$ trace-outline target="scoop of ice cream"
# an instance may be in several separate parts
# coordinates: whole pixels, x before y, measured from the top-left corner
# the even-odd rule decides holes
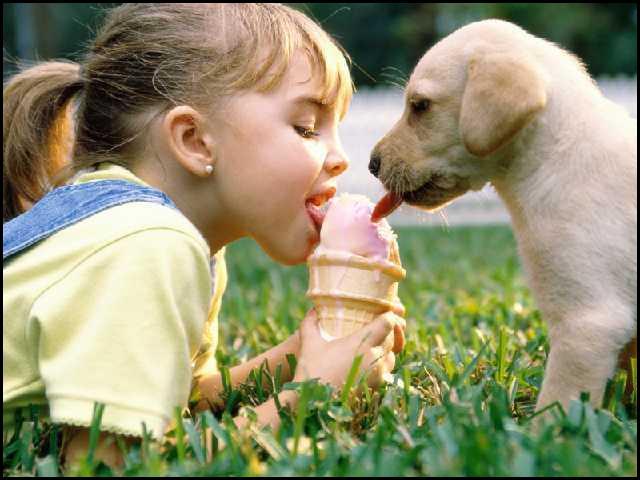
[[[334,251],[340,251],[347,252],[365,257],[388,260],[391,246],[396,237],[387,221],[383,219],[375,223],[370,220],[375,205],[366,196],[351,194],[343,194],[329,201],[328,209],[324,218],[320,234],[320,244],[315,252]]]

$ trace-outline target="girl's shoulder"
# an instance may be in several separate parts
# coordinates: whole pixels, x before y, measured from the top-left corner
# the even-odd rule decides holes
[[[56,243],[74,242],[74,239],[86,239],[81,243],[92,244],[92,248],[100,248],[131,236],[145,232],[153,234],[154,243],[162,243],[164,238],[170,238],[181,237],[186,242],[193,244],[208,260],[210,253],[208,245],[198,230],[186,217],[176,210],[163,205],[147,202],[132,202],[116,206],[95,214],[60,232],[53,236],[51,240],[58,238]]]
[[[190,238],[199,245],[209,258],[209,247],[197,228],[183,215],[177,209],[156,203],[139,201],[135,202],[125,203],[95,214],[77,224],[78,230],[86,230],[93,232],[91,236],[98,242],[109,241],[145,230],[170,231],[179,232]],[[150,187],[128,169],[110,162],[103,162],[95,170],[80,172],[73,181],[74,185],[100,184],[94,183],[106,180],[115,181],[122,181],[144,187]],[[78,234],[84,236],[84,232],[79,231]]]
[[[33,307],[41,303],[43,298],[64,295],[58,292],[78,291],[89,292],[98,287],[108,279],[115,279],[125,287],[135,289],[154,280],[163,279],[161,285],[190,284],[195,291],[201,292],[203,306],[211,288],[209,248],[194,226],[177,211],[162,205],[145,202],[136,202],[120,205],[100,212],[58,232],[21,253],[3,266],[4,297],[3,312],[17,318],[28,318]],[[111,296],[114,288],[109,288]]]
[[[68,275],[80,265],[98,257],[105,258],[110,254],[114,261],[124,257],[136,259],[137,252],[148,260],[157,258],[160,265],[176,252],[181,252],[183,264],[200,265],[209,269],[210,249],[194,225],[178,211],[163,205],[146,202],[133,202],[116,206],[94,214],[57,232],[29,248],[7,262],[3,263],[3,278],[11,284],[19,284],[22,277],[37,278],[46,284]],[[192,258],[183,258],[187,255]]]

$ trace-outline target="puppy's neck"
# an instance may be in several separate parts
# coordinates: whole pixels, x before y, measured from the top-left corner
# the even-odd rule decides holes
[[[635,178],[636,164],[636,139],[627,133],[636,129],[629,126],[635,121],[621,108],[605,98],[588,75],[581,70],[565,68],[565,74],[554,80],[549,85],[548,102],[544,110],[490,161],[497,166],[491,182],[511,213],[515,225],[524,225],[530,217],[536,220],[558,212],[574,189],[588,190],[594,193],[600,189],[588,189],[590,185],[609,175],[601,169],[618,169],[621,175]],[[613,165],[611,159],[617,159]]]

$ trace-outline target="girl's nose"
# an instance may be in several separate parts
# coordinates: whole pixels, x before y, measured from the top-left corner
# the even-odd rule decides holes
[[[337,152],[331,152],[327,157],[324,164],[324,169],[333,177],[338,175],[344,172],[349,166],[349,162],[346,156],[341,150]]]

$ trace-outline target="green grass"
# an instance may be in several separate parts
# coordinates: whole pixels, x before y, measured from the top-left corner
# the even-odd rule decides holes
[[[548,351],[547,330],[525,284],[512,233],[508,227],[467,228],[396,228],[407,277],[400,287],[400,296],[407,309],[406,347],[397,359],[393,382],[363,396],[341,394],[321,384],[282,385],[277,372],[273,378],[263,368],[238,390],[227,389],[226,411],[183,417],[163,446],[147,441],[127,452],[125,475],[164,475],[457,476],[468,475],[493,476],[635,476],[637,471],[637,399],[623,403],[624,376],[621,371],[609,384],[603,408],[593,410],[585,399],[574,402],[567,413],[556,407],[534,428],[530,422]],[[250,241],[241,241],[228,248],[229,284],[220,318],[220,343],[217,355],[221,367],[230,367],[257,354],[286,339],[296,328],[311,304],[303,297],[308,284],[306,266],[287,268],[274,264]],[[3,475],[57,474],[56,427],[37,421],[25,421],[19,436],[3,446]],[[241,408],[251,418],[251,408],[283,388],[299,388],[301,401],[295,411],[281,410],[284,425],[277,436],[254,428],[241,432],[236,431],[230,418]],[[73,473],[107,475],[112,471],[89,458]],[[205,430],[213,431],[212,448],[206,449]],[[262,379],[268,379],[271,388],[264,389]]]

